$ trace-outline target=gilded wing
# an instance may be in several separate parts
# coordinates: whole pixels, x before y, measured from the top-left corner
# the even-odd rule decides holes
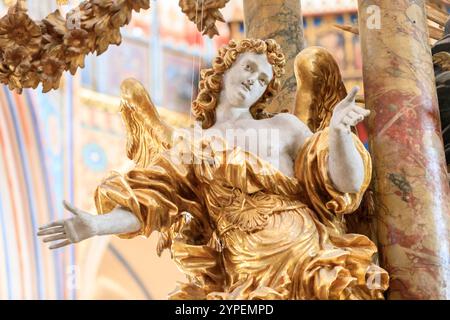
[[[127,154],[128,158],[134,161],[138,167],[146,168],[151,165],[157,155],[171,146],[172,133],[174,129],[163,121],[160,117],[149,95],[141,83],[134,79],[130,78],[122,82],[121,87],[121,113],[125,123],[127,131]]]
[[[294,69],[297,82],[297,88],[294,114],[307,125],[314,132],[323,129],[328,126],[335,106],[339,102],[346,97],[347,93],[338,65],[334,58],[325,48],[314,46],[302,50],[297,56],[294,63]]]

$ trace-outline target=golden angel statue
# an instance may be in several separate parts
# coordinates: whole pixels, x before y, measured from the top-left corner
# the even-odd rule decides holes
[[[388,273],[372,261],[377,249],[373,242],[364,235],[346,233],[344,216],[357,210],[371,179],[371,161],[368,152],[350,129],[370,113],[355,104],[356,87],[347,95],[341,84],[339,70],[333,70],[334,60],[323,48],[308,48],[300,53],[295,61],[298,86],[297,105],[312,108],[307,117],[309,127],[290,113],[267,113],[264,108],[280,87],[280,79],[284,72],[285,59],[280,47],[274,40],[244,39],[221,48],[210,69],[202,70],[198,95],[191,108],[198,125],[185,130],[175,130],[161,120],[147,92],[136,80],[128,79],[122,83],[122,111],[128,132],[127,156],[135,162],[136,167],[125,174],[112,173],[96,188],[95,199],[98,215],[90,215],[65,202],[66,208],[74,214],[73,218],[54,222],[40,228],[38,235],[45,236],[44,241],[54,243],[50,248],[55,249],[96,235],[115,234],[124,239],[159,231],[158,254],[169,248],[174,261],[187,277],[187,281],[171,295],[170,299],[382,299],[388,284]]]

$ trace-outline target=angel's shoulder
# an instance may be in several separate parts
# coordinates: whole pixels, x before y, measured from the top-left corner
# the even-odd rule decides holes
[[[286,121],[294,123],[302,123],[302,121],[292,114],[287,112],[280,112],[282,113],[278,113],[272,118],[279,121]]]
[[[290,113],[278,113],[271,119],[273,119],[273,123],[279,127],[284,130],[287,130],[291,132],[296,132],[304,134],[308,134],[311,132],[307,125],[303,122],[296,116]]]

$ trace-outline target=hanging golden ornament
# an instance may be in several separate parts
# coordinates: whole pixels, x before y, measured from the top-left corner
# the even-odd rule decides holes
[[[203,33],[203,35],[207,35],[211,38],[215,35],[219,34],[216,24],[217,21],[225,22],[224,18],[219,10],[225,7],[229,0],[217,0],[213,1],[197,0],[180,0],[179,5],[183,12],[188,18],[188,19],[196,24],[198,31]]]

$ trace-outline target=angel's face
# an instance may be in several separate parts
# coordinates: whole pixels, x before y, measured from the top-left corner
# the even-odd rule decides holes
[[[223,88],[221,94],[221,99],[226,99],[228,103],[231,107],[242,108],[249,108],[259,100],[266,90],[273,77],[273,72],[271,64],[269,63],[265,54],[258,54],[250,52],[240,54],[231,67],[225,72],[223,80]]]

